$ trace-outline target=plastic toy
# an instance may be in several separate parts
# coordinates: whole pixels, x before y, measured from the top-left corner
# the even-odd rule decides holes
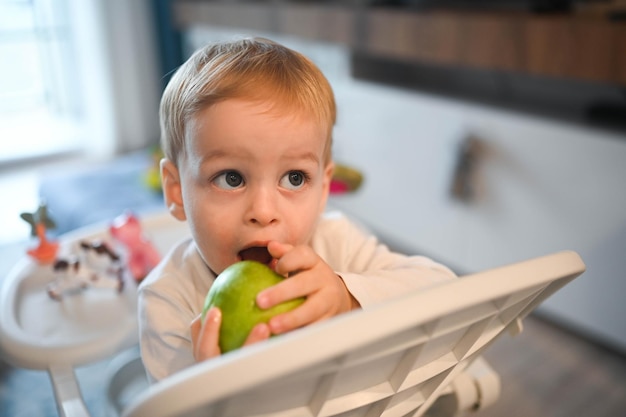
[[[114,219],[109,228],[109,233],[118,241],[123,244],[127,251],[127,255],[126,260],[127,266],[135,280],[139,282],[144,279],[149,272],[160,262],[161,256],[159,252],[155,247],[144,235],[139,219],[133,213],[127,212]]]
[[[60,301],[65,293],[83,290],[90,287],[115,289],[120,294],[124,287],[124,269],[119,255],[115,252],[104,241],[96,240],[91,242],[81,241],[78,250],[78,254],[65,258],[57,259],[52,267],[56,277],[55,281],[48,285],[47,292],[52,299]]]
[[[43,201],[35,212],[23,212],[19,216],[31,226],[31,235],[37,237],[39,242],[37,247],[27,250],[28,255],[41,264],[51,264],[56,258],[59,246],[58,242],[49,240],[46,235],[47,230],[57,227],[54,222],[48,215],[47,205]]]
[[[330,194],[341,194],[355,191],[360,188],[363,180],[363,176],[361,172],[351,167],[341,164],[336,164],[334,172],[331,180],[330,189]]]

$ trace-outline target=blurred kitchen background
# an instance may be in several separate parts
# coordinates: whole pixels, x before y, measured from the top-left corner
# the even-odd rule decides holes
[[[332,197],[330,203],[373,229],[391,246],[405,252],[428,255],[465,274],[566,249],[577,250],[587,265],[587,273],[546,301],[531,318],[530,338],[505,343],[493,356],[498,364],[511,364],[521,353],[537,348],[548,365],[567,352],[580,352],[551,377],[554,391],[576,372],[587,375],[603,367],[602,381],[593,380],[574,396],[591,395],[575,415],[618,415],[626,400],[626,119],[626,2],[621,0],[351,0],[339,1],[255,0],[0,0],[0,269],[1,281],[28,243],[29,225],[19,219],[19,212],[32,211],[45,198],[61,233],[112,217],[128,207],[141,213],[163,208],[159,194],[145,185],[144,176],[154,164],[153,153],[159,137],[158,106],[160,95],[172,71],[197,47],[212,40],[253,35],[271,37],[306,54],[322,68],[334,87],[340,112],[334,138],[334,159],[363,172],[365,182],[357,192]],[[518,415],[571,415],[572,392],[545,399],[540,413]],[[18,371],[7,367],[0,375],[0,396],[21,395]],[[531,393],[520,390],[503,392],[507,413]],[[512,378],[523,369],[507,366]],[[95,388],[102,381],[87,371]]]

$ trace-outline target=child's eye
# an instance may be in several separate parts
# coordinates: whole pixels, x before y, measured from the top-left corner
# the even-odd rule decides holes
[[[242,186],[244,182],[243,178],[239,172],[233,171],[227,171],[220,174],[213,179],[213,183],[218,187],[224,189],[234,189],[238,188]]]
[[[287,189],[296,190],[301,188],[305,184],[308,179],[307,175],[303,172],[299,171],[291,171],[284,175],[280,182],[280,186]]]

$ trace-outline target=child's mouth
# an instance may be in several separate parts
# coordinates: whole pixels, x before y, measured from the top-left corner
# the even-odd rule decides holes
[[[273,258],[272,257],[265,246],[253,246],[255,247],[250,247],[243,250],[239,252],[239,257],[243,260],[251,260],[259,262],[268,265],[270,264]]]

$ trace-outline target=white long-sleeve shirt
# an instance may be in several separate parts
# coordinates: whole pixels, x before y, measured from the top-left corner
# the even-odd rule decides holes
[[[190,326],[191,321],[201,313],[206,295],[216,277],[202,260],[193,241],[187,240],[177,245],[142,283],[139,290],[139,320],[141,356],[149,377],[153,383],[195,363],[193,356]],[[425,257],[419,256],[407,256],[392,252],[383,244],[339,213],[326,213],[320,220],[311,242],[312,248],[343,280],[350,293],[360,304],[362,308],[413,291],[431,286],[445,280],[454,279],[455,275],[450,269]]]

